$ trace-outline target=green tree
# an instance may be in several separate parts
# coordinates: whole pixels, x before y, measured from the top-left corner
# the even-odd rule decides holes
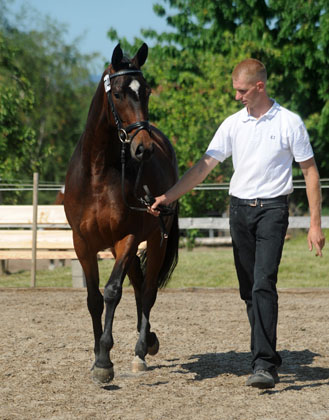
[[[47,20],[47,30],[33,31],[24,34],[18,31],[13,31],[11,37],[20,51],[19,62],[26,70],[28,78],[35,93],[35,101],[31,118],[31,124],[36,133],[36,144],[33,150],[33,158],[34,166],[37,166],[42,177],[48,181],[63,181],[69,159],[83,129],[90,102],[96,85],[91,81],[89,63],[92,57],[80,54],[75,45],[68,45],[63,40],[63,28]]]
[[[8,85],[6,81],[10,75],[14,80],[7,90],[1,89],[1,96],[5,109],[12,108],[12,113],[5,112],[6,120],[1,124],[6,133],[10,130],[12,138],[10,143],[13,154],[7,154],[7,162],[11,164],[12,169],[10,179],[31,179],[32,172],[36,170],[40,173],[40,180],[59,183],[64,181],[69,159],[83,130],[88,110],[95,88],[95,83],[91,78],[93,67],[93,60],[97,55],[82,55],[77,48],[78,43],[68,44],[64,41],[66,27],[43,17],[38,17],[39,24],[38,29],[31,30],[24,22],[37,12],[29,11],[30,14],[10,24],[3,16],[0,22],[2,45],[8,51],[7,55],[1,55],[3,87]],[[54,195],[44,193],[42,200],[53,201]],[[22,158],[21,172],[18,169],[18,162]],[[3,179],[9,179],[8,169]],[[21,118],[15,117],[18,112]],[[29,91],[23,95],[24,89]]]
[[[305,2],[298,0],[287,2],[281,0],[269,2],[277,17],[273,30],[274,34],[273,41],[280,54],[272,69],[281,79],[276,88],[279,96],[285,104],[298,112],[304,119],[308,128],[322,176],[328,175],[329,165],[329,140],[327,135],[329,128],[329,3],[325,0],[316,0]]]
[[[22,68],[17,65],[17,57],[18,51],[0,30],[0,180],[12,180],[24,174],[27,166],[30,167],[32,151],[35,144],[35,133],[32,127],[29,126],[28,121],[33,110],[34,96],[31,86]]]

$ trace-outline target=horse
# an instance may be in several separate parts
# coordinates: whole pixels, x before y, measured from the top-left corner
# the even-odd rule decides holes
[[[104,72],[91,102],[85,129],[70,160],[65,182],[64,208],[73,233],[74,249],[85,273],[87,292],[87,305],[92,319],[95,360],[92,369],[92,379],[100,384],[110,382],[114,376],[114,370],[110,355],[113,344],[112,328],[115,311],[122,295],[122,284],[127,274],[134,291],[137,311],[137,324],[138,338],[132,363],[132,372],[147,371],[146,355],[155,355],[159,348],[159,341],[155,332],[151,331],[150,312],[156,300],[158,289],[166,285],[178,261],[178,203],[174,202],[169,208],[163,208],[159,219],[146,212],[146,208],[154,201],[153,196],[162,194],[178,180],[177,160],[172,144],[162,132],[149,122],[148,105],[151,90],[144,78],[141,69],[148,56],[148,46],[144,43],[132,59],[124,55],[119,43],[113,51],[111,62]],[[97,254],[102,249],[111,249],[115,259],[114,265],[102,294],[99,288],[99,276]],[[146,241],[145,252],[138,253],[139,244]],[[102,314],[105,306],[104,329],[102,323]]]

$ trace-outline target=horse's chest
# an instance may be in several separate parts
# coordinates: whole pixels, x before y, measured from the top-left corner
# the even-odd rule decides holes
[[[138,226],[140,231],[143,225],[142,218],[137,214],[133,219],[131,216],[126,210],[119,207],[107,205],[108,206],[97,207],[88,211],[81,224],[80,229],[83,235],[92,238],[106,242],[107,246],[111,246],[118,240],[136,231],[136,226]]]

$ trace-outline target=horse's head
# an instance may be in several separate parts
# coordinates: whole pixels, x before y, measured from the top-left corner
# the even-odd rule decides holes
[[[105,91],[106,91],[110,108],[110,121],[111,125],[116,125],[119,139],[123,142],[130,143],[130,151],[133,158],[139,161],[144,161],[149,159],[153,152],[153,144],[150,134],[150,128],[148,120],[148,106],[149,96],[151,91],[144,78],[140,69],[146,60],[148,52],[148,46],[144,43],[138,51],[134,58],[131,60],[124,56],[119,43],[113,52],[111,64],[103,75]]]

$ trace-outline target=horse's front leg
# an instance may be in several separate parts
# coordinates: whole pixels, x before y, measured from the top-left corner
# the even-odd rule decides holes
[[[108,382],[113,379],[114,375],[113,364],[110,359],[110,352],[114,344],[113,336],[112,333],[113,321],[116,308],[120,301],[122,296],[122,284],[129,265],[136,251],[137,247],[129,248],[129,242],[125,241],[119,245],[115,246],[116,261],[109,279],[104,289],[104,300],[106,309],[105,314],[104,330],[100,340],[100,347],[99,356],[96,361],[93,373],[94,378],[99,382],[104,383]]]
[[[86,278],[87,294],[87,306],[92,319],[94,338],[94,345],[95,361],[94,366],[98,359],[100,351],[100,339],[103,333],[102,324],[102,320],[101,320],[104,307],[103,297],[99,289],[99,275],[97,258],[97,254],[92,253],[83,239],[75,233],[73,235],[76,253],[82,266]]]

